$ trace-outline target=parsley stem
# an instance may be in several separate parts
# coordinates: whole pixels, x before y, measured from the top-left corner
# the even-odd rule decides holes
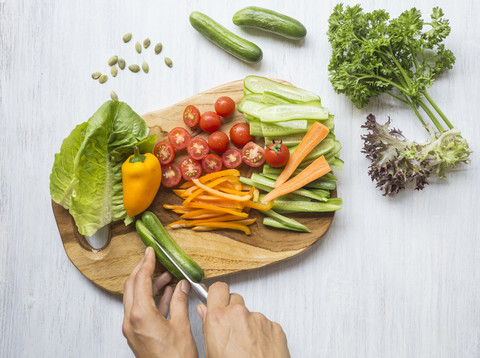
[[[433,113],[428,107],[422,100],[418,100],[418,102],[417,102],[427,114],[430,118],[434,124],[437,129],[438,129],[440,133],[444,132],[444,130],[440,123],[439,123],[437,119]]]
[[[423,92],[423,93],[425,97],[441,117],[450,129],[454,128],[453,127],[453,126],[450,121],[449,121],[445,115],[436,104],[426,91]]]
[[[408,104],[413,110],[417,116],[424,127],[426,127],[426,124],[419,112],[415,105],[410,101],[406,95],[406,94],[403,93],[404,97],[405,97],[405,101],[404,102]]]
[[[410,105],[410,102],[398,96],[393,94],[394,93],[388,92],[386,93],[399,101]]]

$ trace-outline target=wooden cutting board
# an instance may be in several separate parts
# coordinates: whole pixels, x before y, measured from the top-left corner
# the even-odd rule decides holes
[[[187,254],[191,256],[204,270],[206,278],[212,278],[261,267],[290,258],[303,252],[320,239],[327,232],[335,213],[301,214],[290,215],[312,229],[311,233],[300,233],[265,227],[262,223],[264,215],[252,210],[253,217],[257,217],[257,222],[250,226],[253,235],[248,236],[242,233],[229,230],[220,230],[208,232],[195,232],[189,229],[167,229],[172,236]],[[61,206],[52,202],[53,210],[64,247],[69,258],[81,273],[94,283],[110,292],[121,294],[123,290],[123,284],[144,253],[145,247],[136,232],[133,224],[127,227],[121,222],[112,223],[109,227],[109,239],[104,248],[94,250],[78,232],[72,216]],[[216,99],[223,95],[230,96],[237,104],[243,95],[243,81],[233,81],[203,92],[167,108],[146,114],[142,116],[150,128],[152,134],[156,134],[159,140],[166,140],[168,131],[177,126],[185,127],[182,118],[183,110],[189,103],[197,106],[201,112],[213,109]],[[177,204],[181,202],[169,189],[161,187],[150,209],[159,216],[164,225],[178,220],[178,214],[163,209],[162,204],[167,203]],[[243,115],[236,110],[233,116],[225,119],[221,129],[227,133],[233,124],[243,120]],[[250,176],[253,170],[243,164],[239,169],[244,176]],[[164,271],[163,267],[157,262],[156,275]],[[191,134],[205,136],[198,131]]]

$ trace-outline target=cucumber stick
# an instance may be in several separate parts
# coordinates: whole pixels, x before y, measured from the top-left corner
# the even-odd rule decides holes
[[[257,45],[234,34],[224,27],[203,13],[197,12],[192,12],[189,18],[191,25],[199,32],[210,41],[230,54],[243,61],[249,63],[257,63],[262,59],[263,55],[262,50]]]
[[[296,87],[280,83],[261,76],[247,76],[244,80],[244,87],[249,91],[253,93],[263,93],[266,91],[270,92],[290,100],[297,102],[320,101],[320,97],[313,93]]]
[[[258,7],[251,6],[243,9],[235,13],[233,17],[233,23],[238,26],[251,27],[260,29],[269,32],[274,33],[286,38],[297,40],[303,39],[306,35],[307,31],[303,24],[297,20],[290,17],[271,10]]]
[[[273,226],[279,228],[292,230],[304,232],[312,232],[309,228],[295,220],[291,218],[282,215],[272,210],[268,210],[261,212],[268,216],[270,220],[264,220],[265,225]],[[275,226],[276,222],[280,225]],[[275,221],[274,224],[271,220]]]
[[[277,200],[279,199],[274,200],[274,204],[272,209],[280,213],[308,212],[328,212],[335,211],[341,209],[341,205],[342,201],[338,198],[332,198],[325,202],[313,202],[303,201]]]
[[[204,278],[204,273],[200,266],[183,251],[170,236],[161,223],[156,215],[149,211],[145,211],[142,215],[142,217],[136,221],[136,229],[145,245],[153,247],[154,250],[158,259],[166,269],[179,279],[183,279],[183,276],[157,246],[154,241],[155,241],[165,249],[170,255],[195,282],[201,282]]]

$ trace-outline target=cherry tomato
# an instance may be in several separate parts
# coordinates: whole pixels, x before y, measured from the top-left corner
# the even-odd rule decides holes
[[[208,154],[202,161],[202,166],[205,171],[209,173],[217,172],[218,171],[222,169],[222,159],[216,154]]]
[[[258,167],[265,163],[264,149],[253,142],[248,142],[243,148],[241,153],[243,161],[248,165],[252,167]]]
[[[227,117],[231,115],[234,112],[235,108],[235,103],[231,98],[226,96],[221,96],[223,97],[218,98],[216,102],[215,103],[215,109],[216,113],[222,117]]]
[[[217,131],[220,127],[222,123],[220,116],[216,113],[212,111],[207,111],[202,114],[200,118],[200,125],[201,129],[205,132],[210,133]]]
[[[219,131],[217,131],[209,135],[208,142],[209,148],[218,153],[223,153],[228,147],[229,143],[229,139],[227,135],[223,132]]]
[[[180,169],[182,174],[182,177],[187,181],[198,178],[201,176],[202,172],[202,167],[199,161],[196,160],[189,157],[182,161],[180,165]]]
[[[183,119],[186,125],[190,127],[194,127],[195,126],[199,123],[200,117],[200,112],[196,107],[192,105],[188,105],[185,109],[183,115]]]
[[[156,144],[153,151],[154,154],[158,159],[162,165],[167,164],[172,162],[175,157],[175,151],[172,145],[167,141],[161,141]]]
[[[162,179],[161,184],[165,187],[172,187],[178,184],[180,181],[182,177],[180,169],[178,165],[174,163],[168,163],[170,164],[162,165]]]
[[[190,135],[188,131],[184,128],[180,127],[174,127],[168,134],[168,139],[170,143],[171,143],[175,150],[181,150],[186,148],[188,143],[190,139]]]
[[[206,140],[200,137],[195,137],[190,139],[187,146],[187,151],[190,156],[194,159],[197,160],[201,160],[206,157],[209,152],[209,148]]]
[[[233,126],[230,130],[230,136],[231,140],[236,146],[240,147],[242,146],[253,139],[253,136],[250,135],[250,128],[248,124],[243,122],[242,123],[238,123]]]
[[[280,141],[279,143],[274,141],[270,144],[269,144],[265,150],[265,160],[270,166],[275,167],[283,167],[288,161],[290,157],[290,153],[287,146]]]
[[[222,155],[222,159],[223,163],[227,168],[232,169],[237,168],[242,162],[242,155],[239,149],[233,147],[229,147]]]

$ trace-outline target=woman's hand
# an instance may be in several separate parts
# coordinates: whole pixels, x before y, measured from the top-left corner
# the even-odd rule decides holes
[[[190,287],[187,281],[180,281],[172,294],[172,287],[167,286],[157,308],[153,297],[161,289],[170,282],[172,277],[167,271],[152,281],[152,277],[156,263],[154,250],[149,246],[144,257],[135,268],[125,283],[123,300],[124,308],[124,319],[122,329],[123,333],[136,357],[179,357],[183,358],[198,357],[197,347],[192,335],[188,313],[188,292]],[[166,318],[170,310],[170,319]]]
[[[203,330],[205,338],[206,356],[210,358],[218,358],[265,357],[273,357],[277,358],[290,357],[286,337],[280,325],[270,321],[261,313],[252,313],[248,311],[241,296],[237,294],[230,294],[228,285],[218,281],[209,288],[207,306],[201,304],[197,306],[197,311],[203,322]]]

